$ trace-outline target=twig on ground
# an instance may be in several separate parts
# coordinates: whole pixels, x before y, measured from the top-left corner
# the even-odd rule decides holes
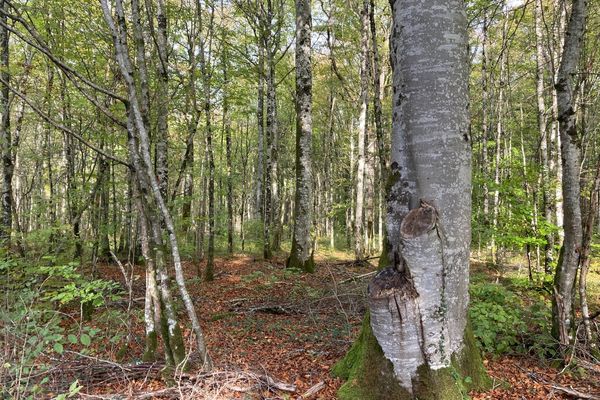
[[[373,271],[366,273],[356,276],[346,279],[340,282],[340,284],[343,284],[361,279],[367,277],[369,277],[376,274],[379,271]]]
[[[586,393],[551,382],[548,381],[534,372],[529,372],[527,375],[533,380],[545,385],[554,390],[573,397],[581,399],[594,400],[600,400],[600,397],[595,395]]]
[[[300,398],[301,399],[308,399],[310,398],[325,387],[325,383],[324,381],[320,381],[320,382],[314,385],[305,392]]]
[[[554,384],[553,384],[549,386],[555,390],[567,395],[573,397],[580,399],[599,400],[600,400],[600,397],[594,395],[581,392],[573,389],[558,385]]]

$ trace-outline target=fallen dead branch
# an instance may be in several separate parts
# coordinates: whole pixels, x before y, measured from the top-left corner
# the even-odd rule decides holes
[[[340,282],[340,284],[344,284],[350,282],[356,281],[357,280],[375,275],[378,271],[372,271],[370,272],[356,276],[346,279]]]
[[[190,399],[197,398],[220,398],[216,394],[231,391],[240,392],[261,391],[266,390],[292,393],[296,392],[296,386],[277,380],[269,375],[250,372],[232,371],[213,371],[208,373],[192,374],[183,373],[174,377],[178,385],[148,392],[136,392],[129,394],[128,398],[139,400],[158,398],[173,399],[178,398]],[[81,393],[82,398],[98,400],[109,399],[122,399],[121,395],[116,393],[90,394]],[[313,387],[313,394],[323,387]],[[129,368],[124,366],[124,371]]]
[[[301,399],[308,399],[315,395],[318,392],[325,387],[325,385],[324,381],[320,381],[320,382],[314,385],[305,392],[301,397]]]
[[[246,313],[262,313],[278,315],[289,315],[300,314],[301,312],[293,307],[286,305],[266,305],[262,306],[258,306],[250,307],[245,310],[238,306],[234,306],[229,308],[229,312]]]
[[[528,376],[534,380],[554,390],[577,399],[596,400],[600,400],[600,397],[593,394],[585,393],[572,388],[556,384],[557,383],[547,381],[547,380],[539,376],[538,374],[529,372]]]
[[[573,389],[558,385],[554,384],[553,384],[549,386],[555,390],[572,397],[579,399],[600,400],[600,397],[594,395],[581,392]]]

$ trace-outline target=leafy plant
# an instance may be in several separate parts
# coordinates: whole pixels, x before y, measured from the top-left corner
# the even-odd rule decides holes
[[[42,396],[49,380],[43,374],[50,367],[44,362],[45,356],[59,357],[69,348],[83,348],[83,351],[91,345],[93,336],[100,330],[76,324],[76,330],[70,329],[66,331],[62,323],[65,314],[56,309],[58,306],[75,301],[99,306],[115,295],[118,284],[102,280],[90,280],[78,272],[76,263],[59,266],[43,266],[27,263],[21,263],[8,259],[0,260],[0,287],[4,288],[3,294],[5,298],[0,305],[0,334],[7,346],[0,363],[0,384],[4,389],[2,395],[12,399],[37,398]],[[75,398],[80,386],[74,381],[64,398]]]
[[[519,342],[519,333],[526,329],[522,317],[521,301],[516,295],[500,285],[485,283],[472,285],[470,292],[472,301],[469,313],[473,327],[473,332],[480,345],[485,352],[496,354],[506,353],[515,348]]]

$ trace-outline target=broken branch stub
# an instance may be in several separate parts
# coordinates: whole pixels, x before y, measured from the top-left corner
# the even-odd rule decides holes
[[[402,386],[412,393],[412,380],[416,377],[418,368],[425,363],[432,370],[449,367],[451,354],[456,350],[451,344],[448,329],[448,307],[446,299],[446,271],[443,239],[437,228],[438,216],[436,209],[422,200],[420,207],[409,212],[404,219],[400,228],[402,247],[402,255],[405,267],[402,272],[390,266],[378,273],[369,285],[369,299],[371,314],[371,327],[386,358],[392,362],[395,374]]]

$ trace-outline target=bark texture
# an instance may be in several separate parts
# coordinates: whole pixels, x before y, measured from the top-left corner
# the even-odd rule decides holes
[[[356,187],[356,195],[354,229],[355,251],[355,256],[357,260],[363,259],[365,255],[364,226],[365,212],[364,208],[365,194],[365,161],[367,130],[368,107],[369,69],[369,0],[364,0],[361,15],[361,60],[360,79],[361,83],[360,90],[360,111],[358,125],[358,145]]]
[[[128,96],[127,109],[128,115],[129,149],[129,155],[139,182],[147,192],[143,193],[143,197],[153,207],[149,208],[154,211],[154,218],[145,218],[153,225],[149,227],[149,234],[153,239],[156,246],[156,253],[155,262],[159,263],[156,268],[161,280],[168,279],[162,256],[163,251],[161,225],[165,228],[171,251],[175,272],[175,276],[179,291],[196,337],[196,343],[200,358],[205,368],[209,369],[213,366],[206,347],[203,333],[192,300],[186,287],[177,238],[171,214],[161,193],[158,180],[155,174],[150,153],[150,142],[147,128],[140,107],[134,75],[129,53],[125,15],[122,0],[116,0],[115,5],[116,19],[113,15],[107,0],[101,0],[102,11],[112,37],[115,50],[115,57],[127,89]],[[176,340],[175,347],[183,347],[181,330],[175,319],[169,322],[168,329],[164,334],[163,340]],[[161,283],[161,287],[169,287]]]
[[[5,244],[9,245],[12,225],[12,213],[13,207],[12,200],[13,196],[12,181],[14,166],[12,152],[12,146],[10,118],[9,81],[10,77],[9,68],[9,30],[6,28],[7,18],[3,13],[0,17],[1,24],[0,29],[0,62],[2,83],[0,86],[0,148],[2,160],[2,208],[0,220],[0,240]],[[7,1],[0,1],[0,7],[4,12],[7,5]]]
[[[476,387],[485,386],[487,379],[467,323],[469,257],[471,234],[471,181],[468,103],[468,65],[466,19],[463,2],[459,0],[443,1],[397,0],[393,2],[392,64],[394,68],[394,92],[390,187],[387,197],[388,206],[387,225],[390,248],[389,265],[378,273],[369,286],[370,323],[363,327],[361,338],[338,368],[339,372],[347,372],[350,379],[339,393],[341,399],[463,399],[471,385]],[[356,375],[360,369],[366,376]],[[464,378],[471,377],[469,384]]]
[[[565,36],[564,47],[556,85],[559,127],[561,142],[562,164],[562,184],[564,227],[564,240],[554,282],[553,313],[553,334],[564,350],[569,346],[573,337],[574,322],[573,299],[573,290],[579,265],[583,231],[580,201],[580,146],[576,123],[574,81],[574,77],[580,57],[584,32],[587,4],[586,0],[574,0]]]
[[[312,80],[311,57],[311,15],[310,0],[296,0],[296,184],[294,218],[294,226],[291,252],[286,266],[299,268],[307,272],[314,272],[314,261],[312,255],[311,235],[313,198],[312,188],[313,184],[312,169]]]

